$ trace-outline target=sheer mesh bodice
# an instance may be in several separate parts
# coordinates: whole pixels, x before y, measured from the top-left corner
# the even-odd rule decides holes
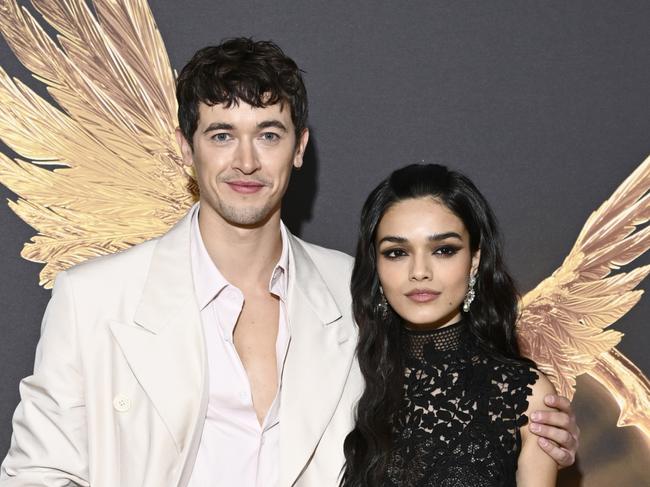
[[[394,447],[389,460],[385,486],[416,487],[479,487],[514,486],[517,460],[521,444],[519,427],[526,423],[527,396],[531,393],[530,385],[537,380],[536,372],[524,364],[507,364],[493,359],[478,346],[464,324],[461,322],[441,329],[423,332],[407,330],[403,333],[403,349],[405,360],[404,398],[394,422]]]

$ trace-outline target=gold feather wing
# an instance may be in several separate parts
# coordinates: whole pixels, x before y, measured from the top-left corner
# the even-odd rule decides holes
[[[13,160],[0,153],[0,182],[20,198],[9,203],[12,210],[39,233],[24,247],[22,255],[29,260],[46,264],[40,275],[41,284],[49,287],[58,271],[92,257],[120,250],[163,233],[184,214],[193,202],[192,182],[182,169],[174,138],[176,123],[174,77],[163,42],[148,6],[144,0],[98,0],[93,3],[95,14],[84,0],[33,0],[32,5],[58,35],[55,42],[26,8],[22,8],[13,0],[0,0],[0,29],[15,55],[46,87],[57,107],[17,80],[12,80],[0,67],[0,131],[4,143],[20,157]]]
[[[574,392],[576,376],[587,372],[605,385],[615,397],[622,411],[619,424],[636,424],[650,436],[650,388],[644,375],[614,348],[623,335],[619,332],[606,329],[631,309],[641,297],[643,291],[635,289],[650,271],[650,266],[642,266],[627,272],[611,273],[632,262],[650,247],[650,227],[644,226],[650,218],[650,157],[643,162],[587,220],[572,249],[559,269],[522,298],[522,312],[518,325],[518,338],[523,353],[536,361],[540,369],[551,379],[559,393],[571,398]]]

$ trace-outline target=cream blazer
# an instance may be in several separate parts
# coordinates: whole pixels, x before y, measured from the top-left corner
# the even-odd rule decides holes
[[[33,374],[20,383],[21,401],[14,415],[11,447],[0,469],[0,487],[48,486],[139,487],[186,486],[191,474],[206,414],[208,390],[205,343],[192,280],[190,260],[190,219],[188,215],[163,236],[118,254],[99,258],[59,274],[44,317]],[[353,408],[362,390],[362,380],[354,355],[358,333],[352,319],[349,286],[352,258],[342,253],[309,244],[289,235],[290,257],[288,300],[291,339],[282,379],[280,423],[280,486],[313,487],[336,486],[344,460],[342,446],[346,435],[353,427]]]

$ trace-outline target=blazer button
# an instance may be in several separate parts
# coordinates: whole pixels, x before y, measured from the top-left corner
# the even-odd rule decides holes
[[[115,396],[113,402],[113,406],[116,411],[120,412],[124,412],[128,411],[131,407],[131,400],[127,396],[120,394]]]

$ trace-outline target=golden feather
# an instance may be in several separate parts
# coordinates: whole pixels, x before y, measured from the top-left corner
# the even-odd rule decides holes
[[[587,220],[572,249],[559,269],[523,297],[521,316],[518,325],[518,338],[523,353],[536,361],[541,370],[552,380],[558,392],[571,398],[575,388],[575,379],[579,374],[588,373],[607,386],[613,386],[617,379],[623,383],[626,390],[618,389],[613,393],[622,410],[619,424],[636,424],[650,436],[650,390],[647,379],[614,347],[620,341],[622,333],[605,329],[626,314],[641,298],[642,291],[634,289],[650,272],[650,266],[642,266],[627,272],[610,273],[632,262],[650,247],[650,227],[637,228],[650,220],[650,157],[643,162]]]
[[[5,144],[27,161],[0,156],[0,181],[20,198],[10,208],[39,233],[24,248],[22,255],[29,260],[46,263],[39,280],[48,288],[58,271],[91,257],[120,250],[163,233],[185,213],[194,200],[191,181],[180,166],[180,155],[175,144],[176,110],[173,73],[161,38],[146,2],[135,0],[118,2],[103,0],[93,2],[96,18],[84,0],[36,0],[32,4],[57,33],[58,44],[52,40],[29,12],[12,0],[0,0],[0,29],[19,60],[42,82],[60,110],[19,81],[10,79],[0,68],[0,130]],[[53,170],[39,166],[56,165]]]

